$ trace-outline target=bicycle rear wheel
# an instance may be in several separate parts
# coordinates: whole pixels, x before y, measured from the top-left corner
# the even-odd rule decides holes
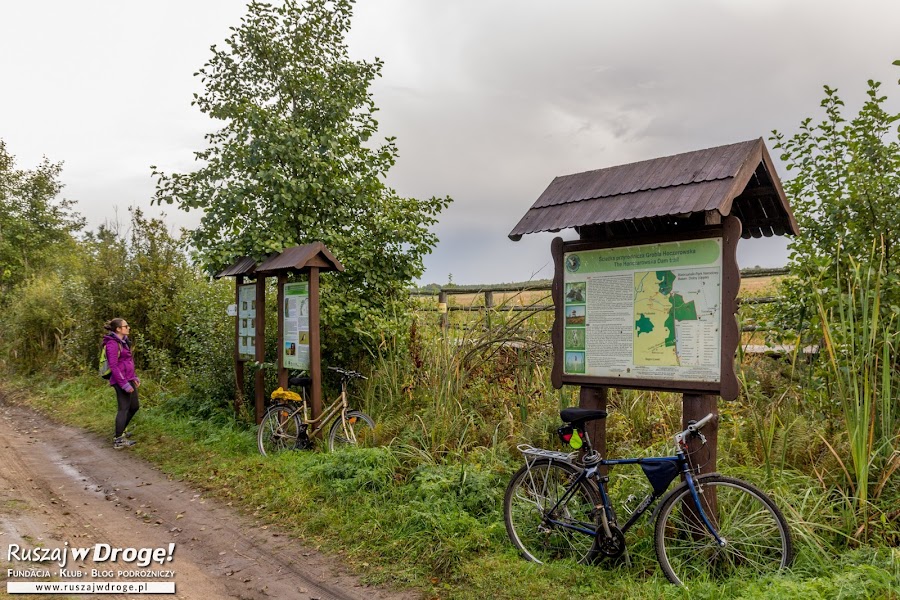
[[[330,451],[346,446],[355,446],[370,437],[374,430],[375,425],[373,419],[363,412],[356,410],[350,410],[346,412],[346,420],[341,417],[336,418],[331,427],[328,438],[328,447]]]
[[[567,463],[543,459],[539,459],[517,470],[507,488],[504,500],[504,520],[510,540],[526,559],[539,563],[568,559],[584,564],[592,563],[596,553],[593,535],[565,527],[578,527],[583,530],[596,531],[597,513],[595,507],[601,503],[599,494],[591,483],[585,480],[580,482],[563,504],[557,505],[580,473],[580,469]]]
[[[292,407],[280,404],[269,408],[258,427],[257,439],[259,452],[263,455],[272,455],[285,450],[290,450],[295,447],[301,428],[301,420]]]
[[[767,575],[789,566],[794,556],[789,530],[783,515],[767,495],[753,486],[738,479],[717,475],[698,477],[698,494],[704,510],[712,519],[719,535],[727,544],[721,548],[697,517],[696,506],[686,483],[682,484],[667,495],[661,502],[655,528],[655,547],[658,560],[667,578],[676,585],[689,585],[691,581],[730,577],[753,578]]]

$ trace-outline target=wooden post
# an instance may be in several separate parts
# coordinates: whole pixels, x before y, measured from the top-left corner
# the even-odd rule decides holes
[[[700,468],[700,474],[712,473],[716,471],[718,420],[717,400],[718,396],[712,395],[701,395],[683,394],[683,411],[682,428],[686,429],[691,420],[698,421],[710,413],[716,415],[715,419],[702,428],[702,432],[706,439],[705,448],[698,437],[688,441],[688,452],[692,457],[693,463]],[[715,488],[708,488],[704,494],[704,509],[714,525],[718,524],[717,496]],[[693,504],[685,501],[686,512],[690,515],[698,532],[702,530],[701,520]]]
[[[689,442],[689,452],[693,453],[694,461],[701,466],[700,473],[711,473],[716,471],[718,419],[715,419],[703,428],[702,432],[707,441],[705,449],[701,449],[700,439],[694,439]],[[718,416],[717,402],[718,396],[712,395],[705,395],[683,394],[682,428],[686,429],[691,420],[698,421],[710,413]]]
[[[309,320],[310,342],[310,376],[312,380],[311,391],[311,406],[312,418],[318,418],[322,410],[322,394],[321,385],[322,375],[320,346],[319,297],[319,267],[310,267],[309,276]]]
[[[265,277],[258,275],[256,281],[256,311],[255,334],[255,359],[260,368],[256,370],[254,383],[255,401],[255,415],[257,423],[261,422],[265,407],[265,373],[261,366],[265,361]]]
[[[441,290],[438,299],[438,307],[440,314],[440,325],[442,333],[446,334],[449,328],[448,296],[447,292]]]
[[[277,375],[278,385],[284,389],[288,389],[288,375],[287,370],[284,366],[283,354],[284,352],[284,303],[285,299],[284,292],[284,287],[287,277],[284,273],[277,276],[277,300],[278,304],[277,313]]]
[[[607,410],[607,388],[603,387],[591,387],[581,386],[579,394],[579,407],[584,408],[598,410]],[[606,424],[605,420],[595,420],[588,423],[586,427],[589,436],[593,447],[602,457],[606,457]]]
[[[234,402],[234,408],[235,416],[239,415],[243,402],[244,376],[244,362],[240,354],[240,319],[237,315],[240,315],[240,290],[244,280],[242,275],[238,275],[235,280],[235,291],[236,305],[238,308],[235,319],[235,347],[234,352],[236,391]]]
[[[682,429],[686,429],[690,421],[698,421],[710,413],[718,416],[717,402],[718,396],[707,395],[683,394],[682,421]],[[706,450],[701,450],[701,454],[694,454],[695,459],[701,466],[701,473],[710,473],[716,471],[718,419],[715,420],[702,429],[707,441]],[[718,225],[722,223],[721,214],[717,211],[707,211],[704,215],[704,221],[706,225]],[[700,449],[701,445],[699,439],[689,441],[689,451],[693,453]],[[705,454],[708,450],[709,456],[708,460],[705,460]]]
[[[492,291],[484,291],[485,301],[485,315],[486,325],[489,332],[492,329],[491,324],[491,316],[492,310],[494,306],[494,299]]]

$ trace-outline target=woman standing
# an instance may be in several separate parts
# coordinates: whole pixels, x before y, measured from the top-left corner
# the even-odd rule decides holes
[[[103,339],[106,351],[106,355],[111,373],[110,378],[110,384],[115,389],[118,405],[118,410],[115,422],[115,434],[113,448],[118,449],[133,446],[135,442],[127,439],[126,429],[133,416],[139,409],[139,405],[137,389],[141,381],[136,377],[134,363],[131,351],[131,342],[129,337],[130,327],[124,319],[116,318],[106,323],[104,327],[108,332]]]

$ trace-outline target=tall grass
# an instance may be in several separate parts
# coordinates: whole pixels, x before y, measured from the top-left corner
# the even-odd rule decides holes
[[[839,405],[848,438],[850,458],[846,461],[833,450],[844,468],[856,507],[861,534],[865,535],[869,522],[870,500],[876,499],[900,464],[900,453],[897,449],[898,421],[895,396],[899,388],[897,371],[900,360],[897,329],[899,307],[884,307],[881,302],[886,276],[883,259],[864,265],[850,258],[849,269],[837,272],[838,290],[816,289],[815,300],[821,326],[831,395]]]

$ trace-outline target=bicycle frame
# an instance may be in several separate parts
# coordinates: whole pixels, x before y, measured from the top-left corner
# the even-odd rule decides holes
[[[303,400],[300,405],[292,414],[302,411],[301,422],[310,427],[308,435],[314,436],[323,428],[324,424],[328,422],[339,414],[345,413],[348,407],[347,396],[347,387],[346,382],[342,382],[342,387],[340,395],[315,419],[308,418],[308,404],[305,389],[303,392]]]
[[[617,526],[610,497],[606,489],[607,476],[599,476],[598,472],[601,467],[609,466],[672,462],[677,465],[689,488],[694,505],[706,529],[714,538],[719,546],[723,546],[727,543],[721,538],[702,506],[698,492],[696,479],[691,472],[687,458],[683,451],[679,449],[675,456],[644,458],[602,459],[595,465],[582,470],[574,481],[566,488],[566,492],[547,514],[552,516],[559,506],[567,503],[581,482],[585,480],[597,478],[597,487],[601,496],[603,515],[600,526],[592,530],[546,517],[546,521],[555,526],[576,531],[596,538],[600,535],[611,536],[610,524]],[[666,490],[658,494],[653,490],[643,499],[620,530],[624,535],[645,512],[661,497],[668,491],[668,485]]]

